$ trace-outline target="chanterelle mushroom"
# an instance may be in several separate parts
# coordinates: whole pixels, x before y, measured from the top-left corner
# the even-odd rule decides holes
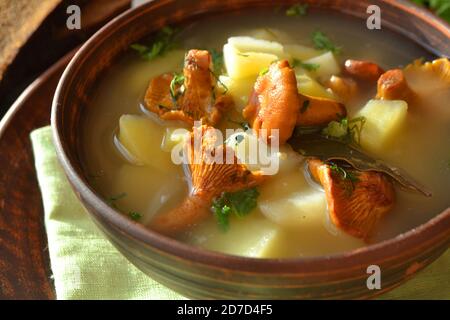
[[[270,66],[267,73],[258,77],[249,100],[249,104],[244,108],[243,113],[244,118],[248,120],[255,131],[258,132],[262,129],[266,129],[269,140],[273,129],[279,129],[279,145],[284,144],[291,136],[297,121],[297,117],[300,107],[296,78],[294,70],[290,66],[287,60],[283,60],[274,63]]]
[[[357,60],[347,59],[344,64],[344,71],[349,75],[357,79],[362,80],[375,82],[385,71],[375,63],[369,61],[361,60]]]
[[[365,172],[357,172],[352,169],[345,169],[334,164],[328,164],[318,160],[314,159],[309,161],[309,169],[314,179],[321,183],[325,192],[328,206],[329,214],[333,223],[346,232],[354,236],[365,240],[369,239],[381,218],[393,208],[395,200],[395,192],[392,183],[381,173],[369,171]]]
[[[302,126],[321,126],[326,125],[330,122],[339,120],[345,117],[347,113],[345,106],[341,103],[334,100],[324,98],[308,96],[299,94],[300,104],[301,105],[299,113],[297,117],[297,125]]]
[[[352,100],[357,94],[358,90],[358,85],[355,80],[349,77],[343,77],[332,75],[329,79],[325,81],[325,86],[331,89],[343,102],[347,102]]]
[[[380,77],[378,81],[377,98],[381,99],[396,100],[403,100],[413,107],[412,110],[418,111],[425,109],[424,116],[437,114],[439,119],[446,121],[450,118],[450,110],[444,102],[450,100],[450,61],[446,58],[442,58],[433,61],[424,63],[420,60],[417,60],[402,70],[398,69],[389,70]]]
[[[389,70],[380,76],[377,83],[377,99],[394,100],[405,100],[408,104],[412,104],[415,98],[415,94],[410,88],[407,82],[403,72],[401,69],[393,69]]]
[[[145,95],[145,103],[147,109],[159,115],[162,119],[169,120],[180,120],[192,125],[195,120],[199,120],[206,124],[214,125],[219,122],[224,111],[228,110],[233,105],[233,101],[230,96],[223,94],[217,85],[217,80],[211,70],[211,56],[209,52],[204,50],[190,50],[185,58],[185,64],[182,76],[175,77],[173,74],[164,74],[152,79]]]
[[[210,207],[213,199],[218,196],[223,192],[235,192],[240,190],[254,187],[262,182],[264,178],[261,172],[254,172],[250,171],[243,165],[238,163],[235,155],[233,149],[224,145],[217,146],[217,136],[213,127],[204,125],[200,127],[194,127],[190,139],[190,143],[186,143],[185,151],[189,160],[190,184],[191,188],[190,193],[179,206],[169,212],[163,213],[155,217],[150,224],[150,228],[166,235],[174,235],[196,224],[211,215]],[[224,162],[212,161],[211,156],[222,154]],[[196,147],[196,142],[193,138],[202,136],[200,148]],[[234,161],[226,163],[226,158],[227,154]]]
[[[447,103],[442,103],[450,100],[450,60],[446,58],[442,58],[433,61],[424,63],[420,60],[418,60],[406,67],[403,71],[404,74],[409,86],[414,93],[417,100],[417,106],[426,110],[423,114],[426,115],[438,114],[438,118],[444,121],[448,121],[450,118],[450,110]]]

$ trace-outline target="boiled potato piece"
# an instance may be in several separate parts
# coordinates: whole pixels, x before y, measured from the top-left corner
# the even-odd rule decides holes
[[[248,100],[253,88],[256,81],[256,76],[251,77],[247,78],[231,78],[227,76],[220,76],[219,78],[222,83],[226,85],[228,89],[227,93],[232,96],[235,104],[236,109],[240,112],[242,112],[242,109],[248,104]]]
[[[126,164],[122,166],[116,173],[112,185],[112,196],[124,195],[114,202],[118,209],[126,214],[130,212],[138,212],[142,217],[139,221],[145,224],[149,222],[154,215],[170,202],[177,203],[187,191],[183,186],[182,172],[174,173],[164,173],[147,166],[135,166]]]
[[[119,132],[118,137],[121,144],[136,161],[137,163],[151,166],[161,171],[166,172],[174,170],[175,165],[172,163],[170,153],[164,152],[161,148],[161,144],[164,134],[164,128],[160,125],[148,117],[136,115],[122,115],[119,121]]]
[[[319,190],[314,188],[309,185],[305,178],[302,170],[299,168],[274,177],[260,187],[260,196],[258,200],[258,206],[261,212],[270,220],[284,227],[305,229],[314,228],[318,229],[322,228],[327,215],[325,194]]]
[[[278,60],[278,58],[275,54],[256,52],[247,52],[243,53],[238,50],[230,44],[225,44],[223,50],[224,60],[226,68],[228,74],[231,78],[238,79],[254,77],[256,78],[260,72],[269,67],[272,62]]]
[[[279,173],[288,172],[299,168],[303,160],[303,157],[293,150],[288,144],[280,146],[278,149],[271,149],[254,134],[250,130],[245,132],[238,132],[230,136],[226,141],[227,146],[233,148],[236,156],[240,162],[246,165],[249,170],[256,171],[260,170],[269,175],[274,175]],[[268,148],[261,151],[260,148],[264,148]]]
[[[300,93],[309,96],[325,98],[330,99],[336,99],[333,93],[329,91],[319,83],[315,80],[306,74],[296,75],[297,81],[297,86]]]
[[[279,58],[285,57],[284,47],[279,43],[274,41],[270,41],[266,40],[253,38],[253,37],[240,36],[238,37],[231,37],[228,39],[228,43],[242,53],[253,52],[262,53],[266,53],[275,55]]]
[[[320,66],[317,70],[311,71],[312,74],[317,77],[322,79],[326,79],[333,75],[336,75],[340,73],[340,67],[336,60],[335,55],[331,52],[327,52],[319,56],[309,59],[302,61],[306,64],[316,64]]]
[[[405,122],[407,114],[408,106],[405,101],[397,100],[371,100],[358,112],[357,116],[362,116],[366,118],[366,122],[361,132],[360,139],[361,146],[365,149],[374,153],[379,154],[392,143],[398,133]]]
[[[284,45],[285,52],[291,56],[291,57],[302,61],[310,59],[319,56],[324,52],[313,48],[301,45],[295,44]]]
[[[285,228],[283,231],[276,234],[276,238],[265,246],[264,251],[260,254],[266,257],[277,258],[311,256],[316,256],[329,254],[333,254],[337,252],[342,252],[363,247],[366,245],[362,240],[355,238],[339,230],[333,233],[329,232],[325,227],[318,228],[293,228],[289,229]]]
[[[193,229],[185,239],[190,244],[210,250],[222,252],[233,255],[244,256],[259,258],[265,258],[264,253],[276,237],[280,228],[263,217],[257,212],[253,212],[248,216],[241,218],[231,217],[230,221],[229,230],[224,231],[218,227],[216,219],[212,218]]]
[[[182,144],[189,139],[189,130],[183,128],[171,127],[167,127],[165,131],[165,132],[161,146],[161,149],[166,152],[171,152],[174,147],[179,144],[182,143]]]

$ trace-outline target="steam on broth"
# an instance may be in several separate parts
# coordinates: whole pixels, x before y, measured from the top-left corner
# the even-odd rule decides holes
[[[448,61],[440,66],[418,63],[405,67],[418,58],[432,59],[425,50],[387,30],[367,30],[364,22],[325,12],[312,12],[300,17],[265,11],[212,17],[184,26],[176,38],[177,46],[171,47],[167,41],[166,52],[147,61],[131,50],[104,75],[90,104],[84,132],[85,168],[93,187],[112,205],[139,223],[152,227],[158,218],[170,211],[177,220],[176,228],[188,224],[172,236],[183,242],[208,249],[238,255],[257,257],[290,257],[323,255],[350,250],[393,237],[425,222],[449,206],[448,190],[450,186],[450,109],[447,102],[450,97]],[[280,171],[275,175],[260,179],[256,171],[228,186],[224,176],[216,184],[225,188],[217,194],[210,193],[205,199],[192,192],[193,183],[186,167],[174,164],[171,158],[171,150],[176,144],[186,143],[186,136],[176,133],[176,129],[183,128],[192,131],[193,112],[185,112],[168,120],[162,119],[166,115],[173,116],[172,107],[188,111],[188,98],[191,88],[187,81],[202,83],[195,67],[190,72],[184,55],[191,54],[194,62],[200,65],[202,60],[219,58],[224,50],[225,66],[212,65],[214,93],[210,96],[198,94],[208,106],[203,122],[220,129],[256,126],[260,119],[267,128],[277,121],[290,121],[296,126],[315,127],[318,134],[340,139],[352,139],[371,155],[406,171],[429,190],[433,196],[427,197],[403,189],[382,173],[361,173],[343,163],[312,162],[299,154],[289,144],[289,131],[279,150]],[[272,118],[256,113],[264,108],[286,110],[278,101],[264,105],[256,98],[257,106],[251,107],[251,92],[257,97],[264,95],[272,80],[290,106],[295,106],[285,118]],[[345,216],[354,214],[348,200],[365,194],[358,185],[366,184],[378,190],[386,197],[381,199],[364,198],[370,209],[361,225],[356,226]],[[175,90],[158,110],[149,108],[148,87],[153,78],[165,90]],[[389,78],[386,86],[403,75],[413,95],[395,96],[410,91],[386,87],[377,89],[377,79],[382,75]],[[238,144],[230,146],[239,157],[239,143],[244,144],[258,136],[244,133]],[[314,47],[314,37],[326,37],[325,43],[336,45],[320,50]],[[374,62],[381,70],[358,64],[343,65],[349,59]],[[365,233],[367,221],[375,220],[376,226]],[[199,217],[202,206],[207,206],[208,216]],[[384,70],[397,69],[401,73],[384,75]],[[188,217],[184,213],[195,205],[201,209],[192,211]],[[217,118],[211,116],[211,105],[216,106]],[[242,212],[242,217],[229,214],[227,210]],[[236,175],[244,174],[243,167],[236,167]],[[260,96],[255,85],[256,80],[261,84]],[[331,190],[342,190],[349,192],[346,196]],[[145,54],[145,47],[136,46],[138,51]],[[279,132],[283,134],[288,125],[282,125]],[[172,41],[169,29],[165,40]],[[284,76],[274,82],[280,71]],[[292,83],[298,87],[292,95]],[[168,79],[157,78],[168,73]],[[375,212],[383,211],[379,218]]]

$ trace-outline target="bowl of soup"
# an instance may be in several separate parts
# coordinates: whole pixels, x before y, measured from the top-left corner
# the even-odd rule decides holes
[[[270,2],[249,0],[231,1],[162,1],[151,2],[122,14],[99,31],[76,54],[60,80],[53,103],[52,124],[58,157],[72,187],[97,225],[124,256],[147,275],[183,295],[194,298],[369,298],[395,288],[432,262],[448,248],[450,237],[450,216],[448,192],[450,185],[450,155],[445,147],[450,141],[450,99],[449,26],[422,10],[403,1],[372,1]]]

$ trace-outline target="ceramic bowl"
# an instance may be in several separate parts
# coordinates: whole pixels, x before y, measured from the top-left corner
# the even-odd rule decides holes
[[[265,298],[286,299],[335,298],[369,298],[387,291],[401,284],[433,261],[450,246],[450,208],[424,224],[392,239],[356,250],[339,254],[306,258],[284,259],[258,259],[233,256],[212,252],[189,246],[151,231],[130,220],[109,206],[90,185],[81,164],[80,128],[97,80],[131,44],[166,25],[172,25],[198,19],[205,15],[293,4],[299,1],[233,0],[197,0],[181,1],[159,0],[131,10],[114,19],[91,38],[77,53],[63,74],[54,97],[52,116],[52,125],[58,157],[74,190],[98,226],[123,255],[150,277],[185,296],[193,298]],[[307,1],[311,8],[318,7],[363,19],[367,18],[366,10],[370,3],[381,7],[383,27],[393,29],[436,54],[450,55],[450,27],[430,13],[415,6],[406,1],[383,0],[357,1],[324,0],[320,1]],[[368,275],[367,268],[371,265],[380,266],[382,273],[381,290],[369,290],[366,284]]]

